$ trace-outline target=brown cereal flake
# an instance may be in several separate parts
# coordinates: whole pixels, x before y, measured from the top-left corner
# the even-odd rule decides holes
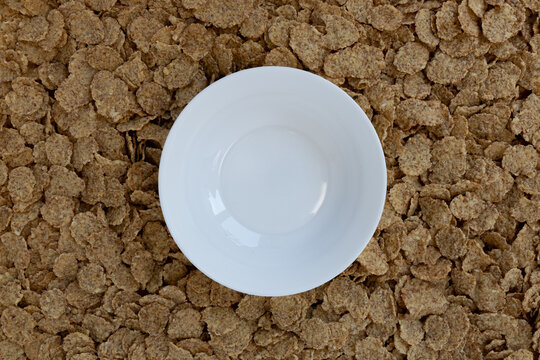
[[[492,100],[509,98],[515,95],[516,88],[516,84],[522,74],[520,68],[511,62],[498,62],[489,68],[487,76],[481,85],[479,94],[483,100]]]
[[[408,280],[401,291],[401,296],[405,305],[413,317],[416,318],[431,314],[443,314],[447,307],[448,303],[441,290],[441,289],[425,281],[413,278],[413,279]]]
[[[206,29],[203,25],[194,23],[187,26],[180,35],[178,41],[183,51],[183,53],[191,57],[193,61],[199,61],[211,51],[215,35]]]
[[[61,106],[67,111],[71,111],[77,108],[89,103],[91,99],[90,90],[85,82],[80,81],[77,76],[73,75],[69,75],[62,83],[61,82],[55,92],[55,96]]]
[[[38,42],[44,39],[48,31],[49,24],[44,16],[35,16],[25,20],[19,24],[19,28],[17,31],[17,36],[18,40],[23,41]]]
[[[403,14],[397,9],[391,5],[380,5],[372,8],[369,15],[369,21],[372,26],[376,29],[382,31],[394,31],[398,29],[403,19]]]
[[[53,164],[63,166],[65,166],[70,163],[73,150],[73,145],[68,137],[59,134],[55,134],[49,137],[48,137],[45,143],[45,148],[48,160]]]
[[[157,334],[163,332],[168,322],[170,313],[168,308],[162,304],[155,302],[149,304],[144,306],[139,310],[138,315],[139,325],[142,331],[151,334]]]
[[[97,45],[97,46],[89,48],[87,58],[88,64],[95,69],[99,71],[100,70],[113,71],[119,66],[123,64],[123,60],[119,53],[113,48],[109,46],[101,45]]]
[[[92,135],[95,131],[97,127],[97,116],[93,106],[89,105],[80,108],[70,114],[69,119],[69,126],[68,131],[70,135],[74,138],[78,139],[84,137]]]
[[[452,57],[464,57],[469,55],[473,53],[478,50],[480,40],[476,37],[463,33],[459,34],[450,40],[441,40],[439,46],[442,51],[446,54]]]
[[[299,64],[298,60],[294,54],[287,48],[283,47],[278,47],[273,49],[267,53],[264,61],[264,65],[269,66],[283,66],[287,67],[298,68]]]
[[[449,260],[445,259],[438,259],[436,263],[432,265],[423,264],[415,265],[411,265],[411,272],[416,278],[427,281],[436,281],[441,280],[446,278],[450,272],[452,264]],[[440,255],[434,247],[428,247],[428,250],[432,250],[431,254],[432,253],[438,256]]]
[[[300,323],[305,317],[308,305],[306,300],[302,296],[294,295],[295,296],[283,297],[274,297],[270,299],[270,311],[272,315],[272,319],[276,325],[285,330],[290,329],[298,329]]]
[[[499,213],[495,206],[490,203],[481,214],[476,218],[465,223],[463,228],[471,235],[479,235],[493,228],[499,216]]]
[[[0,207],[0,231],[4,231],[8,226],[12,218],[13,214],[13,210],[5,205]]]
[[[504,358],[507,360],[533,360],[533,352],[532,354],[529,350],[523,349],[519,349],[519,350],[513,352],[508,356]]]
[[[437,233],[435,237],[435,241],[442,255],[452,260],[458,259],[461,256],[465,255],[467,248],[466,246],[467,240],[462,230],[454,226],[449,226],[442,229]]]
[[[43,88],[36,83],[23,78],[17,78],[12,82],[13,90],[6,94],[5,100],[9,110],[18,115],[27,116],[36,112],[45,105],[46,98],[43,92]],[[15,83],[19,80],[19,83]]]
[[[479,36],[481,32],[480,24],[478,16],[475,13],[471,8],[469,4],[473,3],[475,1],[464,0],[459,4],[458,9],[458,19],[462,29],[465,33],[475,37]]]
[[[345,5],[348,12],[352,14],[356,21],[363,23],[367,23],[370,14],[370,10],[373,8],[373,0],[348,0]]]
[[[327,303],[338,315],[348,311],[354,319],[362,320],[366,318],[368,311],[368,295],[366,291],[363,287],[356,284],[346,277],[339,277],[330,282],[330,284],[326,289],[325,302],[323,305]]]
[[[154,18],[150,18],[139,16],[134,19],[130,23],[127,29],[127,35],[137,46],[143,53],[147,53],[150,50],[151,40],[155,33],[162,28],[162,24],[158,20]]]
[[[429,315],[424,324],[424,328],[426,335],[425,341],[427,346],[436,351],[439,351],[444,349],[447,343],[448,339],[450,335],[450,329],[448,325],[441,316],[435,315]]]
[[[438,352],[429,347],[425,341],[423,341],[416,345],[410,347],[407,353],[407,359],[413,360],[417,360],[430,359],[437,358]],[[444,359],[443,356],[439,358]]]
[[[442,7],[438,10],[435,16],[436,20],[437,35],[442,39],[446,40],[450,40],[461,32],[461,28],[458,19],[458,4],[453,1],[448,1],[443,3]]]
[[[102,11],[109,10],[116,4],[117,0],[85,0],[85,4],[93,10],[96,11]]]
[[[427,97],[431,92],[431,87],[425,76],[422,72],[420,72],[413,75],[406,75],[403,82],[403,91],[406,96],[417,99],[423,99]]]
[[[81,10],[75,12],[67,17],[66,23],[69,35],[79,42],[90,45],[99,43],[105,37],[104,26],[99,17],[89,10]]]
[[[29,313],[20,308],[13,306],[4,308],[0,317],[0,325],[2,326],[3,332],[8,339],[22,346],[27,341],[30,339],[31,333],[36,325],[35,321]]]
[[[293,26],[297,25],[297,22],[280,16],[278,16],[271,21],[268,28],[267,33],[267,37],[270,43],[276,46],[289,46],[290,35],[290,31]]]
[[[219,335],[211,333],[211,339],[209,342],[216,354],[226,354],[233,357],[239,356],[248,346],[252,338],[253,328],[249,323],[243,321],[238,323],[236,327],[231,331],[224,335]]]
[[[229,28],[236,25],[240,25],[249,14],[253,7],[253,0],[207,0],[197,4],[194,10],[194,16],[204,22],[210,23],[219,28]]]
[[[452,214],[447,204],[444,200],[437,199],[433,199],[428,197],[423,197],[418,200],[422,213],[422,217],[424,221],[434,229],[438,229],[442,228],[451,224],[453,219]]]
[[[426,76],[432,81],[436,83],[445,85],[458,83],[460,81],[467,75],[467,72],[473,64],[470,57],[456,58],[450,56],[441,51],[437,51],[433,57],[428,63],[426,69]]]
[[[401,47],[398,51],[394,59],[394,64],[399,71],[412,75],[424,69],[429,59],[429,50],[423,45],[417,42],[409,42]]]
[[[470,323],[467,314],[462,306],[455,304],[449,304],[448,308],[442,316],[443,320],[449,326],[450,336],[448,336],[447,341],[445,347],[446,350],[451,351],[459,347],[465,338],[470,327]]]
[[[362,45],[358,45],[327,55],[324,61],[324,71],[328,76],[336,78],[343,77],[350,77],[362,79],[372,79],[378,76],[385,65],[382,51],[372,46]]]
[[[525,197],[521,197],[511,210],[511,215],[518,221],[523,222],[527,222],[530,224],[532,224],[540,219],[540,201],[530,200]]]
[[[467,245],[468,249],[467,254],[464,259],[462,265],[463,270],[469,272],[475,269],[484,269],[489,265],[493,264],[493,259],[486,254],[477,241],[468,241]],[[476,280],[474,283],[476,284]]]
[[[475,193],[468,192],[463,195],[459,195],[452,200],[450,204],[450,209],[455,217],[459,219],[465,220],[469,220],[473,219],[477,217],[484,211],[486,207],[486,203]]]
[[[476,275],[476,287],[473,294],[473,299],[480,310],[492,312],[495,312],[499,310],[504,306],[505,300],[505,294],[495,278],[490,273],[480,273]]]
[[[137,101],[146,113],[153,115],[158,115],[165,111],[167,108],[171,99],[170,94],[160,85],[154,82],[147,82],[140,86],[136,93],[137,97]]]
[[[211,307],[207,307],[202,313],[202,321],[206,323],[208,327],[208,331],[219,336],[220,335],[226,335],[226,334],[234,331],[235,329],[242,321],[239,319],[231,308]]]
[[[66,309],[66,303],[63,292],[58,289],[53,289],[47,291],[43,293],[40,298],[40,306],[43,313],[48,317],[52,319],[57,319],[65,313]]]
[[[212,281],[210,293],[210,300],[212,304],[217,306],[226,307],[231,306],[238,303],[242,299],[242,294],[234,290],[228,288],[222,285]]]
[[[84,181],[74,172],[64,167],[53,165],[49,171],[49,175],[51,178],[50,184],[47,190],[47,194],[55,195],[59,195],[71,197],[75,197],[79,195],[84,189]]]
[[[79,267],[75,254],[71,253],[61,253],[56,259],[54,263],[53,270],[54,274],[60,278],[74,278],[77,274],[77,270]]]
[[[399,103],[396,109],[396,122],[399,127],[404,130],[408,130],[412,127],[417,125],[432,126],[440,125],[449,120],[449,114],[448,110],[444,104],[437,100],[429,100],[425,101],[416,99],[408,99]]]
[[[116,123],[126,116],[128,109],[129,111],[128,87],[122,80],[115,78],[111,72],[107,71],[101,71],[95,74],[91,84],[91,93],[96,105],[98,113]]]
[[[376,323],[382,323],[395,321],[396,315],[396,303],[392,291],[387,288],[378,287],[370,294],[369,311],[369,315],[372,321]]]
[[[369,336],[361,340],[356,343],[355,348],[356,357],[366,359],[389,360],[393,358],[392,354],[388,352],[384,346],[381,340],[371,336]]]
[[[482,18],[486,11],[488,5],[486,1],[487,0],[468,0],[467,3],[468,6],[473,12],[477,17]]]
[[[427,229],[419,226],[418,227],[409,232],[402,240],[401,247],[403,251],[405,258],[411,262],[416,263],[421,262],[425,260],[426,251],[428,242],[431,240],[431,236]]]
[[[36,185],[36,180],[32,170],[27,167],[18,167],[10,171],[8,180],[7,185],[7,189],[13,201],[17,202],[29,200],[33,194],[34,188]]]
[[[509,171],[514,175],[523,175],[529,177],[536,175],[536,168],[540,158],[536,149],[530,145],[525,146],[523,145],[516,145],[508,148],[504,153],[502,160],[502,164],[503,168]]]
[[[266,311],[267,303],[265,298],[263,297],[249,295],[245,295],[240,301],[236,310],[237,315],[241,318],[248,320],[255,320],[261,317]]]
[[[39,42],[39,46],[43,49],[47,51],[51,51],[58,47],[62,47],[67,41],[67,36],[65,28],[64,30],[65,23],[65,19],[61,12],[56,9],[53,9],[47,14],[48,30],[44,38]]]
[[[519,176],[516,180],[517,188],[525,193],[532,195],[540,195],[540,172],[537,172],[535,176],[531,178],[523,176]]]
[[[261,66],[263,63],[265,55],[265,51],[262,45],[252,40],[249,40],[244,43],[234,52],[234,56],[236,60],[239,71],[241,69],[252,67]]]
[[[439,199],[449,201],[451,196],[447,185],[445,185],[433,183],[434,184],[428,184],[423,187],[420,191],[420,197],[430,197],[435,199]]]
[[[5,184],[8,179],[9,171],[9,170],[6,164],[1,159],[0,161],[0,186]]]
[[[155,124],[150,123],[145,125],[141,130],[137,132],[137,138],[139,141],[146,140],[151,140],[157,142],[163,148],[166,138],[168,132],[167,129],[161,127]]]
[[[403,319],[399,319],[399,326],[401,338],[410,345],[416,345],[420,343],[423,339],[425,334],[422,323],[420,320],[405,318],[401,318]]]
[[[535,94],[531,94],[523,103],[520,112],[514,116],[510,124],[511,131],[516,135],[521,134],[525,140],[530,143],[534,143],[534,140],[540,132],[540,120],[538,110],[540,107],[540,101]],[[536,146],[537,150],[540,146]]]
[[[72,163],[76,170],[81,171],[86,164],[93,160],[94,155],[98,150],[98,145],[93,137],[84,137],[77,140],[75,144],[74,143],[73,152]]]
[[[429,177],[432,182],[437,183],[450,184],[458,180],[462,176],[464,175],[467,169],[466,152],[466,144],[464,140],[456,138],[452,136],[448,136],[443,139],[435,142],[432,147],[432,165]]]
[[[12,232],[7,232],[0,236],[0,241],[5,249],[9,257],[13,262],[17,270],[23,270],[28,267],[30,260],[30,255],[27,244],[26,240],[21,236]],[[14,227],[12,222],[11,228]]]
[[[99,148],[100,154],[105,157],[112,160],[121,159],[125,159],[125,155],[123,153],[125,150],[125,138],[118,131],[113,128],[102,123],[102,127],[101,127],[92,135],[98,144]]]
[[[34,145],[45,139],[44,126],[38,123],[32,122],[24,123],[19,130],[21,135],[25,138],[26,143]]]
[[[410,203],[414,196],[417,192],[413,185],[406,182],[395,184],[390,190],[388,196],[389,200],[392,204],[396,212],[400,214],[405,214],[409,211]]]
[[[341,16],[327,14],[322,17],[325,23],[325,28],[326,34],[322,37],[325,43],[325,47],[331,50],[338,50],[349,46],[355,43],[359,39],[360,35],[359,31],[353,22]]]
[[[6,340],[0,342],[0,357],[4,359],[23,360],[28,358],[25,356],[25,352],[22,347],[13,342]]]
[[[24,150],[24,139],[19,133],[16,129],[8,128],[2,128],[0,131],[0,152],[3,159],[5,160],[6,157],[19,154]]]
[[[141,59],[141,52],[137,52],[132,55],[131,59],[117,67],[113,73],[125,82],[131,90],[138,88],[141,84],[151,79],[151,74],[146,65]]]
[[[368,244],[358,258],[358,262],[365,268],[368,273],[376,275],[381,275],[385,274],[388,270],[388,265],[385,254],[381,249],[376,239],[372,238]]]
[[[198,338],[202,334],[203,328],[203,324],[201,320],[201,315],[198,311],[188,308],[173,312],[170,317],[167,329],[167,333],[170,338],[177,339]]]
[[[399,164],[400,168],[406,175],[417,176],[426,172],[431,166],[431,157],[430,150],[431,142],[424,134],[419,134],[409,139],[399,157]]]
[[[210,294],[211,280],[199,271],[197,270],[190,273],[187,280],[186,289],[186,294],[190,302],[196,306],[203,307],[210,305]]]
[[[495,140],[499,138],[499,135],[505,131],[508,120],[503,117],[495,116],[497,115],[486,113],[478,113],[471,116],[468,120],[468,127],[471,133],[479,137],[486,138],[490,140]]]
[[[303,321],[301,325],[300,333],[300,337],[302,341],[304,341],[306,347],[316,349],[321,349],[328,345],[330,334],[330,330],[327,324],[318,318],[312,318]]]
[[[82,290],[89,292],[91,294],[98,294],[104,292],[106,289],[106,279],[103,267],[97,264],[89,263],[79,268],[77,276],[78,283]]]
[[[518,29],[518,20],[515,14],[513,7],[504,3],[500,6],[497,6],[485,13],[482,18],[482,27],[483,33],[488,40],[494,43],[499,43],[508,39],[516,33]]]
[[[329,76],[333,76],[326,71],[326,64],[325,57],[329,51],[324,48],[324,37],[316,28],[308,24],[302,23],[291,28],[290,33],[290,46],[305,66],[314,71],[319,70],[323,65],[323,60],[325,64],[325,71]]]
[[[243,22],[239,30],[240,34],[245,37],[252,39],[256,39],[262,36],[266,29],[268,25],[268,12],[266,8],[260,7],[256,7],[248,16]]]
[[[435,35],[433,31],[433,25],[435,17],[432,12],[427,9],[421,9],[416,13],[415,18],[415,25],[417,34],[420,40],[424,43],[431,48],[437,47],[439,40]]]
[[[49,196],[44,206],[40,210],[42,217],[46,221],[52,226],[60,228],[61,227],[69,224],[74,216],[74,212],[75,204],[72,198],[64,196],[58,195]]]

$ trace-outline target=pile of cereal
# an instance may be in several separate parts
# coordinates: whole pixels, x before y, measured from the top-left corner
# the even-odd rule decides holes
[[[3,0],[0,9],[0,359],[146,359],[150,360],[209,359],[489,359],[534,360],[540,345],[540,29],[538,0],[425,0]],[[314,290],[296,296],[276,298],[246,296],[218,285],[196,270],[178,250],[164,225],[157,194],[157,173],[162,146],[173,121],[190,99],[214,80],[241,69],[265,65],[277,65],[302,68],[324,76],[347,91],[370,117],[383,143],[388,170],[388,200],[378,230],[363,254],[341,276]]]

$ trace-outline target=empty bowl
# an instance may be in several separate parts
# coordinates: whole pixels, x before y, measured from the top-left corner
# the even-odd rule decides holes
[[[383,210],[386,190],[386,167],[381,145],[371,122],[356,102],[337,86],[321,77],[305,71],[282,67],[262,67],[237,72],[215,82],[198,94],[182,111],[170,131],[161,156],[159,172],[159,191],[162,210],[169,231],[181,250],[194,266],[216,282],[235,290],[254,295],[269,296],[289,295],[309,290],[326,282],[344,270],[357,258],[373,235]]]

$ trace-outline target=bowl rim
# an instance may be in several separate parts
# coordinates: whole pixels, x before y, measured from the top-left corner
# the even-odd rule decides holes
[[[192,264],[196,268],[209,278],[222,285],[236,291],[257,296],[288,296],[308,291],[324,284],[336,277],[354,262],[363,251],[373,236],[382,217],[387,193],[387,171],[385,157],[380,139],[372,123],[358,103],[341,88],[325,78],[311,72],[295,68],[276,66],[262,66],[238,71],[221,78],[206,87],[192,98],[177,117],[170,130],[162,150],[158,173],[158,187],[160,207],[169,233],[180,250]],[[174,230],[167,225],[174,222],[166,210],[168,201],[162,199],[161,194],[165,193],[164,176],[162,169],[163,159],[171,158],[171,140],[180,128],[188,109],[199,106],[202,98],[213,89],[215,84],[229,81],[234,81],[239,77],[255,75],[262,72],[279,72],[288,73],[294,76],[300,75],[317,81],[323,86],[345,98],[361,115],[359,121],[368,122],[367,128],[369,133],[363,136],[375,137],[377,145],[375,161],[379,163],[382,171],[378,176],[382,181],[377,190],[382,190],[381,195],[377,197],[377,203],[370,204],[376,215],[376,221],[372,221],[366,232],[372,235],[365,241],[358,241],[358,246],[348,253],[332,270],[327,272],[326,276],[306,281],[304,286],[298,286],[294,291],[286,290],[282,291],[257,289],[247,289],[236,286],[233,280],[222,277],[213,276],[206,271],[204,264],[194,260],[190,249],[182,241],[176,240]]]

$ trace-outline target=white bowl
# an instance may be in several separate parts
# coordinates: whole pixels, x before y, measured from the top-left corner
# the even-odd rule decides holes
[[[181,250],[195,266],[210,278],[229,288],[254,295],[269,296],[289,295],[309,290],[326,282],[344,270],[357,258],[374,233],[382,212],[386,193],[386,169],[382,148],[373,126],[361,108],[341,89],[323,78],[308,72],[285,67],[262,67],[237,72],[210,85],[195,97],[181,113],[170,131],[162,153],[159,172],[159,190],[162,209],[169,231]]]

